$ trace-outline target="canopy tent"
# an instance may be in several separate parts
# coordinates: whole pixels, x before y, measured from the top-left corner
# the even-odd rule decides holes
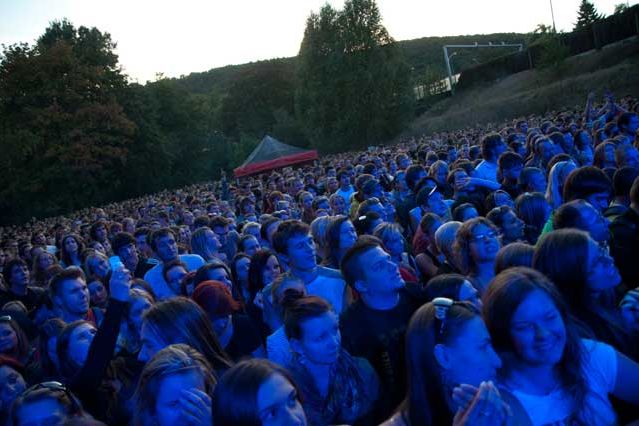
[[[319,157],[316,150],[308,150],[285,144],[267,135],[262,140],[247,158],[242,165],[234,169],[234,173],[236,177],[241,177],[263,172],[274,169],[315,160]]]

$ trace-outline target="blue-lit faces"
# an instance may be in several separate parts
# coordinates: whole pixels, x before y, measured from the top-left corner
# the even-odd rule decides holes
[[[10,275],[10,282],[11,286],[20,287],[24,287],[28,285],[30,276],[28,267],[25,265],[17,264],[12,267]]]
[[[18,341],[17,336],[14,330],[11,325],[8,321],[2,321],[0,324],[0,354],[6,354],[13,357],[18,345]]]
[[[159,426],[188,425],[195,425],[200,424],[201,408],[211,404],[210,398],[205,391],[206,390],[203,375],[197,370],[186,370],[188,371],[169,375],[160,380],[155,407],[155,423]]]
[[[62,425],[67,418],[65,413],[65,409],[57,400],[52,397],[46,397],[41,399],[37,399],[32,402],[21,404],[16,414],[17,422],[20,426],[58,425]]]
[[[88,288],[84,280],[80,278],[68,279],[62,282],[57,296],[54,297],[54,302],[59,308],[68,313],[76,315],[85,315],[88,311],[90,298]]]
[[[63,244],[66,252],[69,253],[76,253],[78,250],[78,244],[76,240],[73,236],[68,236],[70,237],[65,238]]]
[[[441,217],[445,217],[448,213],[448,207],[444,200],[443,196],[440,192],[436,191],[427,198],[426,205],[428,212],[431,212]]]
[[[163,262],[167,262],[177,258],[178,254],[178,249],[177,244],[173,236],[170,234],[159,238],[156,244],[156,252],[158,256]]]
[[[350,220],[347,220],[342,223],[340,227],[339,242],[339,249],[344,251],[353,246],[357,239],[357,233],[354,226]]]
[[[399,289],[404,287],[405,283],[401,277],[398,266],[382,248],[376,247],[362,254],[359,259],[361,269],[363,273],[361,284],[357,284],[359,293],[365,293],[371,296],[389,296],[396,295]]]
[[[609,200],[610,194],[606,192],[599,193],[595,193],[590,195],[584,199],[589,203],[596,209],[600,212],[603,212],[609,205]]]
[[[147,321],[143,321],[140,331],[141,349],[138,356],[138,360],[145,363],[149,361],[155,354],[168,345],[158,336],[158,335],[153,328]]]
[[[343,197],[342,197],[338,195],[334,197],[331,197],[330,202],[330,208],[333,214],[334,215],[345,214],[346,212],[346,202],[345,202]]]
[[[460,287],[459,293],[458,297],[459,301],[464,301],[468,302],[472,304],[479,310],[481,310],[483,305],[478,292],[472,284],[468,281],[464,281]]]
[[[97,331],[93,325],[87,322],[85,322],[74,329],[70,335],[68,347],[68,357],[78,366],[83,366],[87,358],[89,349]]]
[[[98,306],[102,306],[107,302],[108,294],[102,282],[98,280],[94,280],[88,284],[88,288],[90,296],[90,300],[93,305]]]
[[[143,297],[135,297],[130,300],[129,316],[128,317],[129,322],[133,327],[137,333],[141,333],[142,321],[142,317],[145,312],[152,306],[150,301]]]
[[[391,256],[395,257],[400,256],[404,251],[404,240],[400,232],[391,232],[386,238],[383,242],[386,250]]]
[[[262,426],[306,426],[306,419],[304,411],[299,399],[297,392],[291,383],[282,375],[274,373],[265,381],[259,387],[256,400],[257,404],[257,413]]]
[[[337,361],[341,346],[341,335],[339,329],[339,324],[337,315],[334,312],[330,311],[319,316],[305,320],[301,324],[301,339],[292,339],[291,345],[293,349],[309,361],[315,364],[332,365]]]
[[[511,319],[511,338],[517,355],[521,362],[534,366],[548,365],[552,366],[558,363],[562,358],[566,342],[566,330],[564,321],[553,301],[546,293],[540,290],[534,290],[528,294],[515,311]]]
[[[281,271],[280,265],[278,260],[276,256],[270,256],[267,261],[262,271],[262,277],[264,285],[267,285],[271,283],[280,275]]]
[[[525,223],[520,219],[517,216],[511,209],[504,214],[503,221],[501,228],[502,235],[505,241],[514,241],[524,237]]]
[[[588,267],[587,280],[586,284],[591,292],[595,293],[616,287],[621,281],[621,277],[612,257],[610,255],[607,248],[599,245],[593,239],[589,239],[588,250]]]
[[[12,368],[6,365],[0,367],[0,412],[8,412],[9,409],[12,403],[25,389],[26,385],[22,375]]]
[[[456,336],[444,344],[438,344],[435,348],[435,354],[439,364],[445,371],[445,376],[451,383],[456,385],[462,383],[478,387],[482,381],[495,380],[497,371],[501,366],[501,362],[492,345],[490,336],[481,317],[477,316],[460,326]]]
[[[588,232],[595,241],[599,243],[605,243],[610,239],[609,223],[602,213],[589,204],[587,203],[583,203],[578,207],[580,216],[580,222],[583,230]]]
[[[250,265],[251,259],[244,257],[240,257],[242,258],[237,259],[235,265],[237,277],[238,281],[242,282],[246,282],[248,280],[248,276]]]
[[[535,172],[530,176],[530,180],[529,185],[531,192],[538,192],[545,193],[547,184],[546,176],[541,172]]]
[[[248,238],[243,241],[243,246],[244,250],[243,251],[249,256],[253,256],[260,248],[260,244],[257,239],[258,238],[253,237],[252,238]]]
[[[475,263],[482,263],[494,261],[497,253],[500,248],[500,243],[494,230],[481,223],[476,225],[472,231],[472,236],[470,240],[470,251],[471,257]]]
[[[313,270],[316,266],[316,253],[315,244],[310,234],[306,234],[304,235],[293,235],[287,242],[287,256],[289,265],[291,269],[306,270]]]

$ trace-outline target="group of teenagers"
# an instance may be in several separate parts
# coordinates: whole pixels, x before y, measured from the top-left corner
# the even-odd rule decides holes
[[[396,145],[329,156],[316,163],[276,170],[239,180],[222,179],[54,218],[0,229],[0,426],[43,425],[225,426],[230,425],[467,425],[633,425],[639,418],[639,102],[630,96],[617,101],[609,93],[601,104],[589,95],[585,110],[571,109],[507,122],[413,138]]]

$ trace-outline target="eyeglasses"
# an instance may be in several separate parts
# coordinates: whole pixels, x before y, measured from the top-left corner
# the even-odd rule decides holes
[[[471,238],[471,241],[478,243],[484,243],[489,240],[491,240],[497,238],[497,233],[493,231],[489,231],[484,234],[482,234],[476,235]]]

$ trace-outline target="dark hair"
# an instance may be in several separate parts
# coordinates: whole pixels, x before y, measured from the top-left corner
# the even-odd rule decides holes
[[[598,193],[604,193],[611,194],[612,188],[610,180],[606,174],[599,168],[592,166],[584,166],[576,169],[569,173],[566,179],[563,190],[563,198],[564,202],[571,201],[575,199],[585,199],[589,196]]]
[[[224,269],[231,280],[232,275],[228,266],[224,263],[218,260],[214,260],[207,263],[198,268],[193,278],[193,283],[196,288],[199,283],[210,280],[209,276],[209,272],[218,269]]]
[[[501,143],[503,143],[503,139],[500,134],[494,133],[490,133],[483,138],[481,142],[481,151],[482,157],[486,160],[490,160],[494,159],[494,149]]]
[[[523,166],[524,161],[522,157],[518,154],[514,152],[510,151],[506,151],[500,155],[498,161],[498,165],[500,170],[509,169],[516,166],[521,165]]]
[[[65,235],[62,239],[60,245],[60,259],[66,266],[70,266],[72,262],[69,254],[66,249],[65,245],[65,241],[69,238],[74,238],[78,246],[77,253],[79,258],[80,257],[85,248],[84,240],[80,236],[76,234],[71,233]]]
[[[18,414],[19,410],[23,405],[47,399],[52,399],[62,406],[66,418],[79,417],[87,416],[78,398],[65,386],[56,382],[43,382],[30,387],[17,397],[11,407],[11,418],[12,424],[17,425],[21,424]]]
[[[408,188],[413,192],[415,185],[419,179],[420,174],[427,174],[423,166],[417,164],[413,164],[406,169],[406,173],[405,177],[406,183]]]
[[[408,418],[408,424],[415,425],[440,425],[451,424],[453,415],[448,408],[447,398],[444,394],[446,390],[440,372],[440,368],[434,354],[434,349],[437,343],[437,329],[438,321],[435,316],[435,306],[431,301],[418,309],[413,315],[406,331],[405,346],[406,365],[408,380],[408,393],[399,410]],[[440,341],[446,343],[456,338],[466,323],[475,318],[479,318],[479,313],[470,303],[462,302],[456,302],[448,310],[446,314],[446,325],[443,329]]]
[[[74,330],[80,326],[85,324],[94,325],[88,321],[82,320],[78,320],[66,325],[58,337],[56,345],[56,351],[58,356],[59,366],[59,373],[67,382],[71,382],[74,377],[78,374],[82,367],[82,365],[78,365],[69,355],[69,348],[70,340]]]
[[[7,321],[0,321],[0,323],[7,323],[16,335],[16,339],[17,341],[15,350],[15,354],[4,354],[15,358],[15,360],[24,365],[28,361],[29,351],[29,339],[20,325],[17,321],[9,316],[10,319]]]
[[[276,373],[282,376],[297,390],[298,398],[301,397],[298,389],[289,372],[285,369],[265,359],[249,359],[238,363],[223,374],[216,385],[213,397],[213,424],[218,425],[249,426],[260,426],[262,423],[259,417],[257,405],[257,394],[260,386]]]
[[[306,296],[292,301],[284,307],[284,329],[288,339],[302,339],[302,323],[307,320],[320,316],[328,312],[332,311],[331,305],[321,297],[313,296]]]
[[[453,209],[452,216],[452,220],[462,222],[464,222],[464,219],[463,219],[465,211],[472,208],[473,209],[477,210],[476,206],[474,204],[467,202],[460,204]]]
[[[279,225],[277,230],[273,236],[272,245],[276,252],[283,254],[288,254],[288,242],[291,237],[308,235],[310,232],[310,226],[298,220],[286,220]]]
[[[166,345],[179,343],[187,344],[203,354],[214,370],[219,371],[230,367],[231,363],[227,355],[223,350],[206,314],[196,303],[189,299],[182,297],[177,297],[159,302],[146,311],[143,318],[144,323],[152,327],[156,335],[162,339]]]
[[[574,397],[576,404],[580,411],[578,415],[580,420],[584,425],[590,423],[582,417],[585,404],[585,396],[588,390],[582,367],[583,361],[582,357],[583,349],[577,326],[569,312],[563,298],[551,281],[538,271],[523,267],[514,267],[501,272],[491,282],[483,299],[483,317],[492,339],[493,345],[498,353],[516,355],[517,351],[513,343],[511,335],[511,322],[516,310],[533,291],[541,291],[549,297],[559,312],[566,327],[566,345],[559,363],[560,369],[560,377],[569,394]],[[503,360],[509,360],[507,355]]]
[[[157,243],[159,239],[165,237],[170,236],[174,238],[175,240],[175,236],[171,229],[167,227],[165,227],[156,230],[152,232],[149,244],[153,250],[153,251],[157,252]]]
[[[513,242],[502,247],[498,252],[495,261],[495,275],[506,269],[517,266],[532,267],[532,261],[534,253],[534,247],[530,244],[519,242]]]
[[[86,281],[86,277],[84,273],[81,268],[75,267],[69,267],[54,275],[51,279],[49,283],[49,292],[52,299],[57,296],[62,286],[62,283],[69,280],[81,279]]]
[[[44,322],[39,328],[37,349],[38,351],[39,365],[45,377],[58,377],[59,375],[56,367],[48,352],[48,343],[51,338],[58,338],[62,333],[66,325],[60,318],[51,318]]]
[[[118,252],[121,248],[131,244],[135,245],[136,241],[134,236],[129,233],[125,232],[120,232],[115,235],[113,239],[112,246],[113,253],[118,254]]]
[[[526,225],[525,232],[526,238],[530,244],[535,244],[548,218],[550,206],[544,195],[544,194],[538,192],[524,193],[518,196],[515,202],[515,210],[518,217],[523,220]]]
[[[20,258],[16,257],[8,261],[4,266],[2,272],[4,280],[7,285],[11,286],[11,277],[12,271],[15,266],[19,266],[24,267],[28,270],[29,268],[26,262]]]
[[[639,169],[632,167],[627,166],[619,168],[614,174],[613,179],[613,188],[614,196],[621,197],[628,197],[631,191],[633,183],[638,176],[639,178]]]
[[[248,276],[248,287],[251,297],[251,301],[255,296],[256,294],[264,288],[265,284],[263,278],[263,271],[268,261],[272,257],[276,257],[275,253],[267,249],[259,249],[251,258]]]
[[[438,297],[444,297],[455,301],[459,301],[459,294],[463,283],[468,280],[466,277],[460,274],[452,273],[444,274],[438,275],[430,279],[427,283],[424,290],[425,298],[426,300],[431,301]]]
[[[350,220],[348,216],[343,215],[339,215],[332,218],[327,227],[326,234],[326,248],[328,249],[327,258],[329,265],[339,265],[339,248],[341,232],[341,228],[343,224]]]
[[[340,263],[340,269],[344,278],[344,279],[349,286],[354,287],[355,282],[361,279],[364,273],[364,269],[360,261],[361,257],[370,250],[382,246],[381,241],[374,237],[360,237],[353,246],[347,250]]]

